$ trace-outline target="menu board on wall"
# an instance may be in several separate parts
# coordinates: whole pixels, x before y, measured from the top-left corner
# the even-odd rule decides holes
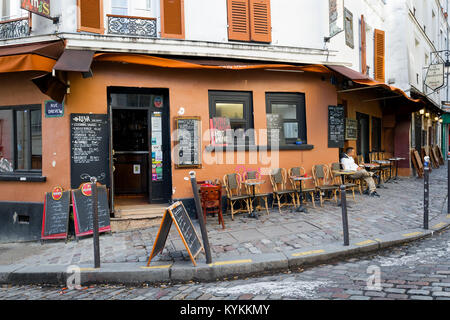
[[[176,138],[178,142],[177,148],[177,152],[175,152],[176,157],[175,168],[200,168],[202,155],[201,146],[201,117],[178,117],[174,120],[176,121],[177,136]]]
[[[358,126],[358,122],[356,121],[358,120],[346,118],[345,133],[345,140],[357,140]]]
[[[343,148],[345,141],[345,116],[344,107],[340,105],[336,106],[329,106],[328,109],[328,148]]]
[[[274,142],[279,143],[280,141],[284,141],[284,126],[283,119],[280,114],[268,114],[266,115],[267,121],[267,141],[268,145],[271,145],[273,141]]]
[[[71,114],[71,189],[77,189],[83,183],[89,182],[91,177],[96,177],[99,183],[103,184],[109,187],[110,183],[109,164],[109,133],[108,116],[105,114]]]

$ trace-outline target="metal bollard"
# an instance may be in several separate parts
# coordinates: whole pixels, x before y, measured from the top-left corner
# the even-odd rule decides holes
[[[98,201],[97,182],[97,178],[93,177],[92,176],[90,180],[91,182],[91,186],[93,201],[93,235],[94,257],[94,267],[96,268],[100,268],[100,254],[99,235],[99,231],[98,208]]]
[[[424,229],[427,230],[429,229],[429,169],[430,159],[428,156],[424,157],[424,206]]]
[[[198,221],[199,221],[202,237],[203,242],[205,251],[206,261],[207,265],[212,263],[211,251],[208,237],[205,223],[203,215],[203,211],[201,205],[198,193],[197,181],[196,180],[196,175],[194,171],[189,172],[195,202]]]
[[[341,200],[342,216],[343,228],[344,242],[344,246],[349,246],[349,239],[348,220],[347,210],[346,195],[346,189],[345,185],[341,185],[340,187],[341,195]]]

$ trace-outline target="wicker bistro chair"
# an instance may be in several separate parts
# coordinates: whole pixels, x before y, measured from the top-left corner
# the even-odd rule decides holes
[[[296,194],[295,190],[287,188],[286,169],[280,168],[272,170],[270,175],[270,179],[272,186],[273,190],[273,194],[272,209],[276,201],[280,214],[282,207],[291,205],[296,206]],[[281,202],[284,197],[285,202]]]
[[[334,200],[337,204],[337,194],[339,187],[331,184],[333,179],[330,177],[329,168],[325,165],[313,165],[312,172],[314,181],[316,189],[319,191],[320,197],[320,203],[323,207],[323,200],[332,200],[332,198],[324,199],[323,196],[324,193],[329,193],[334,196]]]
[[[208,213],[218,214],[218,219],[220,225],[221,223],[223,230],[225,227],[222,212],[222,206],[221,202],[222,194],[222,186],[221,184],[211,187],[200,187],[201,202],[204,218],[206,224],[206,217]]]
[[[306,196],[308,194],[310,195],[314,209],[315,207],[316,209],[314,197],[316,190],[315,188],[307,188],[305,185],[305,181],[295,181],[291,179],[290,178],[291,184],[291,185],[295,187],[297,189],[299,189],[299,184],[302,183],[302,192],[305,196],[303,199],[306,200]],[[306,172],[304,168],[302,167],[294,167],[289,170],[289,177],[294,176],[304,176]],[[300,204],[300,197],[298,193],[296,193],[297,202]]]
[[[381,164],[381,177],[383,181],[387,181],[389,178],[391,168],[390,164]],[[387,158],[388,158],[384,152],[379,152],[379,159],[377,160],[387,160]]]
[[[250,195],[242,193],[242,187],[241,183],[242,179],[240,174],[235,173],[231,174],[226,174],[223,179],[225,185],[227,196],[227,200],[231,210],[232,220],[234,220],[234,215],[237,213],[243,213],[245,212],[250,213]],[[240,208],[235,209],[235,204],[240,204]]]
[[[256,207],[257,210],[262,210],[263,208],[261,205],[261,199],[264,204],[264,207],[267,213],[267,215],[269,215],[268,202],[269,193],[263,193],[259,190],[261,189],[260,185],[256,185],[255,188],[255,200],[257,204]],[[252,179],[261,179],[261,178],[260,174],[256,171],[250,171],[245,173],[245,180]],[[248,195],[253,196],[253,192],[252,187],[246,185],[247,193]],[[250,199],[250,210],[253,211],[253,203]]]
[[[332,180],[333,184],[339,187],[343,184],[344,179],[341,174],[335,174],[334,171],[340,171],[341,167],[340,163],[332,163],[331,166],[331,172]],[[345,183],[346,190],[352,190],[353,200],[356,201],[355,194],[355,187],[356,189],[357,187],[362,195],[361,184],[356,183],[354,182],[350,182]],[[348,181],[351,178],[347,178]],[[339,191],[340,193],[340,189],[338,189]]]

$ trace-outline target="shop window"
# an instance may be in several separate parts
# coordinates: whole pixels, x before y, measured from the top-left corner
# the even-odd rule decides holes
[[[278,115],[280,123],[279,133],[280,145],[307,144],[306,124],[305,103],[305,95],[301,93],[266,93],[266,111],[268,115]],[[268,125],[268,130],[270,126],[274,129],[273,125]]]
[[[233,135],[233,142],[229,138],[226,143],[233,143],[238,145],[245,144],[253,144],[254,140],[253,123],[253,113],[252,96],[250,92],[237,92],[215,91],[209,91],[209,100],[210,118],[212,122],[216,118],[226,119],[226,123],[229,123],[229,136]]]
[[[111,13],[115,15],[120,15],[124,16],[128,15],[128,0],[112,0],[111,3]]]
[[[42,128],[41,111],[40,107],[24,107],[4,108],[0,109],[0,174],[19,172],[38,172],[42,170]]]

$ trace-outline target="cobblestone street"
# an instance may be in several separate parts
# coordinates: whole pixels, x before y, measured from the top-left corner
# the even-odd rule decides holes
[[[277,208],[272,209],[269,216],[262,212],[259,220],[244,218],[242,214],[237,214],[233,222],[228,212],[225,216],[225,231],[217,223],[217,218],[208,218],[207,228],[212,250],[213,259],[224,259],[228,257],[245,256],[250,254],[273,253],[331,243],[343,243],[341,209],[328,200],[322,208],[318,203],[316,208],[308,207],[309,213],[295,213],[284,207],[280,215]],[[387,190],[383,188],[377,189],[382,198],[372,198],[365,195],[356,194],[356,204],[348,194],[350,239],[369,238],[403,230],[423,227],[423,179],[411,178],[399,178],[398,183],[386,183]],[[0,244],[0,265],[16,264],[33,265],[58,264],[75,264],[92,263],[92,238],[88,237],[77,241],[48,242],[43,245],[35,243]],[[151,251],[158,227],[141,230],[100,236],[101,258],[102,263],[137,262],[146,262]],[[441,178],[447,175],[446,167],[433,170],[430,176],[430,226],[433,226],[433,220],[442,215],[443,208],[446,208],[446,196],[447,180]],[[172,228],[163,254],[156,256],[154,261],[190,260],[178,233]],[[202,254],[199,259],[205,259]]]
[[[348,259],[344,261],[293,272],[254,278],[205,283],[193,283],[172,285],[136,287],[110,286],[93,286],[79,290],[70,290],[52,287],[26,286],[12,286],[4,285],[0,290],[0,300],[40,300],[44,299],[59,300],[111,300],[268,300],[293,299],[338,299],[361,300],[409,299],[422,300],[450,300],[450,231],[448,230],[429,238],[407,245],[390,249],[374,255]],[[380,288],[367,288],[368,280],[379,267],[380,273]],[[368,283],[374,285],[373,281]]]

